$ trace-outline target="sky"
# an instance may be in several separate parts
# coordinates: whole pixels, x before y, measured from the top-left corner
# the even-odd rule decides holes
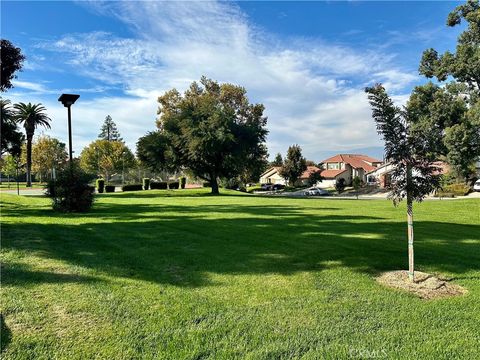
[[[57,100],[61,93],[80,93],[80,99],[72,106],[73,146],[76,155],[89,143],[97,138],[105,116],[111,115],[127,145],[134,151],[137,138],[154,129],[158,106],[157,97],[172,88],[182,91],[203,75],[221,81],[245,86],[250,102],[265,104],[269,132],[267,143],[271,159],[279,151],[283,156],[291,144],[299,144],[308,160],[320,161],[333,153],[358,152],[381,157],[382,142],[375,129],[364,88],[380,81],[398,104],[404,104],[413,87],[429,81],[418,74],[418,66],[423,50],[433,47],[439,51],[454,50],[458,34],[463,29],[446,27],[447,14],[460,3],[441,1],[414,2],[368,1],[289,2],[259,1],[224,2],[210,1],[166,1],[74,1],[1,1],[1,36],[21,48],[27,59],[12,88],[1,96],[15,102],[42,102],[52,120],[52,129],[43,133],[67,141],[67,111]]]

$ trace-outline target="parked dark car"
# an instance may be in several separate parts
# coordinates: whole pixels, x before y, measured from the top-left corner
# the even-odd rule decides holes
[[[279,184],[262,184],[261,188],[265,191],[274,191],[283,190],[285,187],[285,185]]]

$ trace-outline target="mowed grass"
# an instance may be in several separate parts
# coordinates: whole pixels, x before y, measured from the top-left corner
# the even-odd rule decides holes
[[[395,209],[389,201],[267,198],[227,192],[222,196],[210,196],[203,190],[193,190],[106,194],[98,197],[93,211],[87,214],[62,215],[51,212],[48,199],[2,195],[2,359],[229,359],[238,358],[261,359],[327,359],[376,357],[399,359],[472,359],[480,356],[480,200],[429,201],[415,206],[416,265],[418,270],[446,275],[469,290],[467,295],[454,298],[426,301],[406,293],[382,287],[373,280],[379,272],[407,268],[406,218],[404,205]]]

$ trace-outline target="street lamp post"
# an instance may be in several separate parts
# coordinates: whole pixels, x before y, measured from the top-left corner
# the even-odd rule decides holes
[[[62,103],[68,110],[68,121],[69,143],[69,154],[70,166],[72,169],[73,161],[72,140],[71,119],[71,107],[80,96],[81,95],[71,94],[63,94],[59,97],[58,101],[62,102]]]

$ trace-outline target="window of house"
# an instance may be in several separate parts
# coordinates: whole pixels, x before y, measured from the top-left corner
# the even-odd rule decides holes
[[[339,167],[339,163],[327,163],[327,170],[337,170],[341,167]]]

